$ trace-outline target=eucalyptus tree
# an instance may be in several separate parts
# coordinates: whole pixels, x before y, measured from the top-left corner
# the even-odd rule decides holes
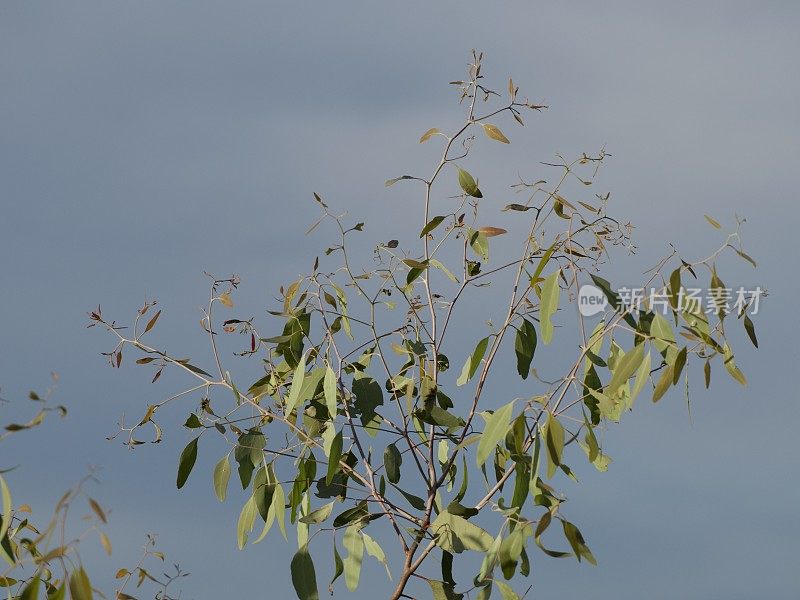
[[[394,176],[385,186],[402,185],[420,198],[419,224],[394,240],[382,232],[372,254],[360,255],[353,238],[366,235],[364,224],[336,211],[318,194],[313,195],[320,214],[315,235],[334,235],[334,240],[305,275],[282,287],[267,324],[234,316],[239,277],[212,278],[201,324],[211,350],[208,366],[174,355],[149,340],[162,312],[146,301],[128,329],[92,310],[89,324],[106,329],[115,345],[104,355],[117,368],[129,352],[158,379],[165,368],[183,373],[191,385],[147,407],[140,419],[120,425],[119,436],[130,446],[161,440],[161,411],[184,411],[192,438],[178,459],[176,487],[184,487],[202,450],[224,447],[208,480],[218,499],[225,502],[231,478],[247,492],[235,533],[239,549],[295,528],[297,548],[290,565],[293,585],[300,600],[318,599],[322,565],[330,566],[329,591],[357,590],[363,564],[387,571],[386,598],[412,598],[410,585],[428,585],[434,599],[488,598],[494,588],[506,600],[519,599],[536,553],[595,564],[595,556],[570,514],[560,487],[575,475],[569,465],[584,460],[604,472],[611,461],[597,433],[622,420],[641,394],[658,401],[673,387],[687,389],[691,365],[702,365],[706,387],[719,366],[742,385],[746,380],[735,361],[727,329],[738,320],[757,345],[751,314],[757,296],[734,303],[718,272],[718,258],[732,252],[752,263],[740,244],[739,224],[707,258],[691,261],[673,251],[645,274],[641,289],[654,289],[636,301],[601,276],[612,255],[632,254],[632,225],[609,211],[609,194],[596,191],[595,176],[609,155],[602,151],[544,164],[548,180],[520,179],[511,186],[521,199],[500,209],[497,192],[481,185],[473,150],[478,143],[507,145],[511,142],[498,125],[515,125],[547,108],[523,96],[513,79],[499,92],[485,84],[480,54],[473,52],[466,79],[452,82],[466,117],[454,131],[426,130],[419,142],[440,145],[440,157],[427,174]],[[219,348],[223,334],[239,334],[244,343],[238,355],[259,361],[261,373],[255,381],[242,381]],[[515,245],[497,220],[503,210],[525,229]],[[710,306],[688,291],[705,284]],[[518,248],[514,255],[496,256],[494,246]],[[592,311],[579,306],[588,296]]]

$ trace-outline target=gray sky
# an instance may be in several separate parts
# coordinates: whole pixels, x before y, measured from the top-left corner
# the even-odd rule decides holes
[[[157,336],[170,350],[208,360],[197,309],[207,292],[202,270],[243,276],[236,310],[263,318],[279,286],[309,267],[326,236],[299,238],[316,216],[311,190],[366,221],[369,242],[388,239],[419,218],[410,188],[383,188],[384,179],[407,172],[427,172],[437,148],[417,146],[418,135],[430,127],[452,128],[461,116],[449,80],[462,76],[472,46],[486,51],[484,71],[502,90],[509,75],[549,111],[528,117],[526,130],[498,122],[513,141],[510,150],[488,145],[479,155],[481,185],[514,202],[506,187],[519,173],[532,180],[548,174],[538,161],[606,147],[613,155],[600,181],[612,194],[613,210],[632,219],[641,252],[616,273],[638,274],[673,242],[692,258],[720,242],[701,215],[709,213],[730,227],[735,212],[748,218],[744,240],[760,269],[730,261],[726,283],[765,286],[771,291],[756,322],[762,349],[755,351],[742,338],[739,362],[750,380],[746,391],[719,373],[711,392],[694,389],[691,424],[679,394],[654,406],[645,401],[605,438],[614,463],[606,475],[581,469],[581,485],[566,486],[569,516],[580,526],[600,563],[596,569],[532,552],[534,597],[667,598],[788,598],[800,595],[796,545],[800,492],[795,443],[799,411],[792,374],[797,368],[794,265],[800,93],[797,71],[800,7],[794,2],[434,3],[319,3],[119,1],[28,2],[5,0],[0,6],[0,262],[3,277],[0,382],[7,398],[45,387],[50,369],[62,374],[57,400],[68,405],[71,415],[11,444],[1,464],[25,464],[9,477],[16,494],[44,513],[91,463],[105,467],[95,495],[113,509],[110,530],[116,553],[110,560],[88,547],[83,554],[93,573],[108,572],[133,559],[145,531],[158,532],[166,552],[194,574],[184,585],[185,598],[240,596],[293,597],[287,567],[294,547],[273,541],[237,552],[234,537],[240,497],[220,506],[213,497],[208,473],[220,453],[204,452],[185,490],[173,490],[177,455],[189,436],[173,427],[165,443],[131,452],[105,439],[122,413],[139,415],[148,403],[169,395],[177,379],[150,388],[141,370],[103,368],[107,338],[84,328],[86,311],[101,302],[106,313],[125,321],[146,295],[158,297],[164,311]],[[357,598],[372,598],[369,585],[385,585],[378,567],[369,569]],[[319,582],[328,581],[330,565],[318,564]],[[171,418],[182,423],[189,407]]]

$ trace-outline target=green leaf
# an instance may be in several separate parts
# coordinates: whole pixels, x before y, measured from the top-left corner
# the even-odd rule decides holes
[[[203,426],[203,425],[199,418],[194,413],[190,413],[190,414],[185,423],[184,422],[184,426],[191,429],[195,428],[199,428]]]
[[[330,485],[335,475],[338,471],[340,467],[339,463],[341,458],[343,446],[343,436],[341,431],[336,434],[331,445],[326,476],[326,483]]]
[[[246,544],[248,535],[254,527],[257,510],[255,499],[251,495],[248,499],[241,510],[237,524],[237,545],[240,551]]]
[[[625,354],[617,363],[614,368],[612,378],[607,388],[607,394],[617,398],[621,387],[632,377],[641,364],[644,357],[644,344],[642,343],[635,346],[634,349]]]
[[[348,552],[347,556],[344,560],[345,581],[348,588],[352,593],[357,587],[359,582],[364,550],[364,541],[360,534],[360,525],[356,524],[348,527],[345,533],[343,543],[345,548]]]
[[[652,343],[660,353],[664,353],[671,348],[675,348],[675,337],[670,323],[659,313],[655,313],[650,326],[650,333],[653,338]]]
[[[434,538],[435,543],[444,550],[453,554],[458,554],[467,549],[486,553],[492,545],[494,539],[485,530],[461,517],[452,514],[446,511],[442,511],[430,526],[430,531]]]
[[[458,171],[458,181],[461,188],[467,195],[478,198],[482,198],[482,194],[475,181],[471,175],[466,171],[457,167]]]
[[[387,575],[391,578],[386,558],[385,553],[379,544],[367,534],[362,531],[361,533],[365,548],[367,553],[383,564],[387,571]]]
[[[670,281],[669,289],[670,297],[670,304],[673,309],[678,309],[680,296],[681,284],[681,269],[679,266],[671,273],[669,281]]]
[[[754,324],[748,315],[744,315],[744,327],[748,336],[755,347],[758,348],[758,341],[756,335]]]
[[[652,399],[654,403],[661,399],[673,382],[673,368],[669,365],[664,368],[660,377],[655,387]]]
[[[285,493],[280,483],[276,483],[271,505],[272,510],[278,523],[281,532],[285,540],[287,538],[285,522]]]
[[[645,383],[649,380],[651,365],[651,358],[649,350],[645,355],[636,374],[635,383],[631,392],[629,402],[630,407],[632,407],[634,401],[643,388]]]
[[[494,582],[501,592],[502,600],[520,600],[519,596],[516,593],[509,585],[499,580],[495,580]]]
[[[503,574],[506,579],[510,579],[513,577],[517,564],[525,545],[526,538],[532,534],[532,528],[528,525],[519,525],[504,539],[499,548],[498,556]]]
[[[556,270],[545,279],[543,284],[540,305],[540,325],[542,338],[545,344],[551,343],[553,332],[553,326],[551,319],[558,307],[560,294],[560,288],[558,284],[558,278],[560,271]]]
[[[566,520],[562,520],[563,531],[579,563],[583,557],[594,566],[597,562],[586,544],[582,535],[576,526]]]
[[[66,582],[62,582],[61,586],[53,592],[47,595],[47,600],[65,600],[67,587]],[[119,596],[119,600],[126,600],[124,596]]]
[[[299,519],[300,522],[307,524],[318,524],[324,522],[330,515],[333,509],[334,502],[331,502]]]
[[[416,179],[412,176],[408,175],[405,175],[394,178],[385,181],[385,187],[389,187],[402,180],[405,180]]]
[[[398,492],[400,492],[413,508],[420,511],[424,511],[426,507],[425,501],[421,498],[417,496],[404,491],[396,485],[392,484]]]
[[[723,348],[723,360],[726,369],[735,380],[743,386],[748,385],[745,377],[741,370],[737,367],[734,360],[734,356],[729,346],[726,343]]]
[[[333,547],[334,551],[334,562],[335,570],[334,575],[329,584],[329,588],[332,594],[332,587],[334,582],[343,574],[344,570],[344,565],[334,539]]]
[[[480,437],[476,457],[477,467],[482,466],[493,452],[495,447],[500,440],[504,439],[508,430],[513,409],[514,401],[512,401],[497,410],[487,418],[484,430]]]
[[[336,394],[337,383],[336,376],[329,364],[326,368],[323,385],[325,400],[329,415],[332,420],[335,420],[337,412],[337,392]]]
[[[341,513],[334,519],[333,525],[336,529],[350,523],[363,521],[369,515],[366,501],[362,501],[356,506],[346,510]]]
[[[463,600],[464,595],[460,593],[455,593],[453,585],[440,581],[431,579],[427,579],[427,582],[431,588],[433,600]]]
[[[457,283],[459,282],[458,278],[440,261],[433,258],[429,260],[429,264],[434,267],[442,271],[452,282]]]
[[[548,478],[552,478],[558,466],[561,465],[561,461],[564,445],[564,430],[559,420],[553,414],[548,412],[548,417],[544,427],[545,446],[547,451],[548,463],[547,474]]]
[[[319,600],[314,564],[306,546],[304,546],[294,555],[290,566],[292,581],[294,588],[299,600]]]
[[[722,228],[721,227],[720,223],[708,215],[704,215],[704,216],[708,223],[710,223],[714,228],[718,229]]]
[[[463,367],[460,375],[457,381],[457,385],[460,386],[465,385],[474,375],[478,368],[484,355],[488,345],[489,337],[486,337],[479,341],[471,355],[467,359]]]
[[[419,237],[422,238],[426,235],[432,231],[442,223],[446,216],[435,216],[427,223],[421,231]]]
[[[19,600],[38,600],[39,598],[40,579],[38,576],[34,576],[28,583],[19,597]]]
[[[197,456],[197,449],[199,437],[198,437],[189,442],[180,455],[177,479],[177,488],[180,489],[184,486],[195,464]]]
[[[83,567],[81,566],[70,575],[69,586],[72,600],[93,600],[93,593],[91,584],[88,576]]]
[[[402,464],[402,455],[393,442],[386,447],[384,454],[384,464],[387,478],[393,485],[399,482],[401,475],[400,468]]]
[[[2,510],[0,522],[0,540],[4,537],[11,523],[12,503],[12,499],[9,488],[4,478],[0,474],[0,498],[2,498]]]
[[[220,502],[224,501],[226,497],[228,484],[230,477],[231,469],[227,453],[215,466],[213,474],[213,482],[215,494],[217,498]]]
[[[473,251],[485,261],[489,260],[489,249],[488,236],[484,233],[478,230],[474,230],[470,228],[468,231],[469,243]]]
[[[425,132],[419,139],[419,143],[424,143],[434,135],[440,133],[440,130],[437,128],[431,128]]]
[[[305,376],[306,360],[306,356],[302,355],[298,364],[294,371],[293,377],[286,403],[286,414],[290,414],[302,397],[300,393],[303,386],[303,381]]]
[[[523,319],[522,325],[516,334],[515,345],[515,350],[517,361],[517,370],[519,374],[523,379],[527,379],[530,372],[530,366],[535,352],[537,341],[536,331],[533,325],[527,319]]]
[[[488,584],[481,586],[474,600],[487,600],[491,597],[492,587],[492,582],[489,580]]]

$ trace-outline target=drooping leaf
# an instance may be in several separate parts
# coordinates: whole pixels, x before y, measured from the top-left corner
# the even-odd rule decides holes
[[[758,348],[758,341],[756,335],[754,324],[748,315],[744,315],[744,327],[748,336],[755,347]]]
[[[344,567],[345,581],[348,588],[352,593],[358,586],[363,558],[364,548],[364,542],[361,536],[359,525],[351,525],[346,529],[343,541],[343,544],[348,553],[344,560]]]
[[[556,471],[557,467],[561,465],[561,461],[564,445],[564,429],[557,417],[551,413],[548,413],[548,417],[544,427],[544,439],[547,452],[548,462],[547,474],[548,478],[552,478]]]
[[[340,467],[339,463],[342,455],[343,443],[343,436],[340,430],[335,436],[331,444],[326,477],[326,482],[329,486]]]
[[[614,396],[618,394],[619,388],[626,383],[634,374],[641,364],[644,357],[644,343],[636,345],[631,351],[625,353],[615,366],[612,377],[607,389],[607,394]]]
[[[330,418],[335,420],[337,409],[337,395],[336,390],[337,386],[336,375],[330,366],[326,367],[323,385],[324,391],[324,395]]]
[[[745,377],[741,370],[737,367],[734,360],[734,356],[729,346],[726,343],[723,348],[723,361],[726,369],[735,380],[743,386],[748,385]]]
[[[184,449],[181,454],[179,461],[177,480],[177,488],[180,489],[184,486],[193,468],[197,458],[198,444],[199,437],[192,440]]]
[[[303,546],[294,556],[290,566],[292,581],[294,588],[299,600],[319,600],[315,570],[312,558],[308,551],[307,547]]]
[[[237,525],[237,545],[240,551],[244,547],[247,541],[248,535],[252,530],[254,526],[257,513],[257,508],[255,500],[251,495],[241,509]]]
[[[399,482],[401,475],[400,468],[402,464],[402,455],[393,442],[386,447],[384,454],[384,464],[387,478],[393,485]]]
[[[487,418],[485,429],[480,438],[476,455],[476,461],[478,467],[482,466],[486,461],[490,455],[494,453],[494,448],[500,440],[504,439],[509,428],[511,416],[513,411],[514,402],[513,400],[497,410]]]
[[[72,600],[93,600],[93,593],[91,584],[88,575],[82,566],[70,574],[69,587]]]
[[[230,478],[231,470],[229,461],[229,457],[226,453],[215,466],[213,474],[213,482],[215,494],[217,498],[220,502],[224,501],[226,497],[228,484]]]
[[[630,406],[632,407],[634,401],[643,388],[645,383],[649,380],[651,365],[651,358],[649,350],[645,355],[637,371],[636,376],[635,383],[631,392],[629,402]]]
[[[558,278],[560,271],[556,270],[545,279],[542,288],[542,292],[540,304],[540,323],[542,340],[547,344],[551,343],[553,332],[553,325],[551,320],[558,307],[560,294],[560,288],[558,282]]]
[[[387,562],[385,553],[379,544],[372,538],[369,535],[362,531],[361,533],[367,554],[373,557],[384,565],[388,576],[391,581],[391,574]]]
[[[12,505],[13,506],[10,490],[4,478],[0,474],[0,497],[2,500],[2,514],[0,514],[0,539],[3,539],[11,524]]]
[[[566,520],[562,520],[562,523],[564,534],[573,550],[574,554],[579,562],[584,558],[593,565],[596,565],[596,560],[587,546],[581,533],[576,526]]]
[[[656,312],[650,326],[650,332],[653,337],[653,343],[657,350],[663,354],[670,348],[675,348],[675,337],[671,326],[665,318]]]
[[[271,504],[272,510],[278,523],[280,530],[285,540],[287,538],[285,522],[285,493],[280,483],[276,483]]]
[[[28,583],[19,597],[19,600],[39,600],[39,591],[41,579],[37,576],[34,576]]]
[[[333,584],[344,572],[344,564],[337,547],[335,541],[333,545],[334,553],[334,565],[335,569],[334,574],[329,584],[329,590],[332,595],[333,593]]]
[[[517,361],[517,370],[519,374],[523,379],[527,379],[530,372],[530,367],[535,351],[537,343],[537,337],[535,328],[527,319],[523,319],[522,324],[516,334],[515,343],[515,350]]]
[[[516,593],[509,585],[504,582],[499,580],[495,580],[495,584],[501,592],[502,600],[520,600],[520,597]]]
[[[303,386],[303,381],[305,376],[306,360],[306,356],[303,355],[294,371],[293,377],[286,402],[286,414],[289,414],[295,407],[301,399],[301,390]]]
[[[671,366],[667,365],[663,370],[662,373],[657,382],[654,390],[652,400],[654,403],[661,399],[673,382],[673,370]]]
[[[64,581],[62,581],[61,586],[47,595],[47,600],[66,600],[67,583]],[[128,600],[128,599],[120,595],[119,600]]]

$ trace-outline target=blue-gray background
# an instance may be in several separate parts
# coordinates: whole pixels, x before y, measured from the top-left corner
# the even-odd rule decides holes
[[[607,452],[616,459],[607,475],[581,469],[581,485],[567,485],[569,516],[580,525],[601,565],[595,568],[534,553],[533,597],[664,598],[795,598],[800,596],[797,442],[796,244],[797,204],[800,7],[794,2],[616,2],[612,3],[472,2],[329,3],[126,1],[35,2],[4,0],[0,6],[0,382],[8,399],[45,387],[50,369],[62,374],[58,397],[70,410],[69,417],[4,445],[1,466],[24,464],[9,476],[17,498],[42,513],[94,463],[104,466],[95,495],[113,511],[109,531],[116,548],[110,559],[87,543],[83,557],[104,587],[118,566],[131,563],[145,531],[159,532],[162,549],[194,574],[184,585],[184,597],[293,597],[287,571],[292,548],[274,540],[237,552],[234,532],[240,497],[222,506],[213,499],[208,472],[220,452],[202,452],[196,473],[181,493],[174,491],[176,457],[189,435],[172,428],[164,444],[131,452],[105,438],[123,411],[132,419],[179,384],[177,378],[149,388],[140,367],[111,372],[98,354],[109,340],[84,326],[85,312],[100,302],[108,314],[126,320],[146,294],[157,297],[164,311],[157,339],[177,353],[209,360],[198,322],[207,284],[201,272],[238,273],[245,279],[236,314],[263,318],[279,286],[307,268],[326,237],[299,237],[316,215],[311,190],[367,221],[369,241],[386,240],[408,223],[419,227],[418,200],[408,188],[385,190],[382,180],[409,171],[426,173],[436,151],[415,142],[431,126],[452,127],[460,115],[448,81],[462,76],[470,47],[486,50],[485,73],[503,90],[509,75],[550,111],[528,118],[525,130],[500,121],[513,146],[483,145],[479,175],[498,205],[517,200],[504,187],[519,173],[530,179],[551,175],[538,162],[603,146],[614,155],[603,175],[602,188],[612,190],[612,209],[631,218],[642,251],[628,268],[641,273],[672,242],[696,257],[721,240],[701,217],[708,212],[730,227],[735,212],[747,217],[746,247],[760,262],[757,274],[743,261],[730,262],[726,284],[766,285],[771,293],[756,321],[763,348],[756,352],[741,338],[738,358],[750,380],[745,390],[718,371],[710,393],[694,388],[691,423],[679,393],[653,407],[647,401],[605,436]],[[382,597],[383,573],[372,564],[358,598]],[[327,581],[330,565],[321,563],[319,581]],[[491,224],[512,223],[507,212]]]

